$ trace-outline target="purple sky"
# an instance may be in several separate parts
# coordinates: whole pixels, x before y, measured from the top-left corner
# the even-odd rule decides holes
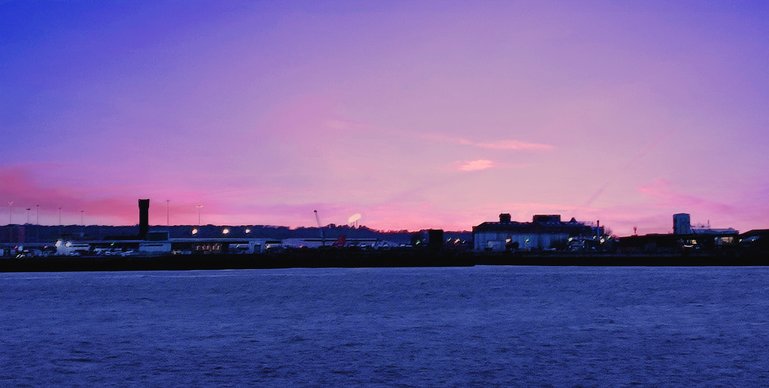
[[[769,228],[769,3],[729,1],[546,2],[486,1],[259,2],[211,1],[41,2],[0,2],[0,205],[13,201],[13,223],[26,222],[26,209],[40,205],[40,223],[58,224],[58,207],[62,207],[63,223],[79,223],[81,209],[88,224],[136,224],[138,198],[152,198],[151,223],[166,224],[165,200],[170,200],[172,224],[197,224],[197,204],[202,204],[202,223],[312,225],[316,208],[323,223],[345,224],[351,214],[362,213],[360,223],[377,229],[468,228],[508,211],[516,221],[530,220],[532,213],[556,213],[586,221],[600,220],[618,235],[671,231],[673,212],[691,212],[693,222],[740,229]],[[8,206],[0,208],[0,223],[8,222]]]

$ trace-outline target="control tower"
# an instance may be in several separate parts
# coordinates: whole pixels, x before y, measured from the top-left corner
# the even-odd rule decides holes
[[[149,230],[149,211],[150,199],[138,199],[139,213],[139,239],[145,239]]]

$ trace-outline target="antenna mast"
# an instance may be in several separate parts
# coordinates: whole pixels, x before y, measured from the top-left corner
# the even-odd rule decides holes
[[[322,246],[325,246],[325,240],[323,228],[322,228],[317,210],[314,210],[314,213],[319,230]]]

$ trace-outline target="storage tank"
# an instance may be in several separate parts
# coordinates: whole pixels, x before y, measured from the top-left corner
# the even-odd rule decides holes
[[[673,229],[675,234],[680,235],[691,234],[692,232],[690,219],[690,215],[686,213],[679,213],[673,215],[674,226]]]

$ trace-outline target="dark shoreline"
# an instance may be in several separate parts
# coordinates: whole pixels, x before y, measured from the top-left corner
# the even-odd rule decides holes
[[[258,269],[299,268],[356,268],[379,267],[463,267],[479,265],[566,266],[678,266],[682,267],[699,266],[769,266],[769,255],[762,254],[740,255],[733,254],[661,255],[595,254],[589,255],[567,254],[500,254],[461,252],[395,251],[330,251],[302,251],[257,255],[231,255],[223,254],[178,256],[131,256],[127,257],[105,256],[25,258],[0,259],[0,272],[37,272],[183,270]]]

